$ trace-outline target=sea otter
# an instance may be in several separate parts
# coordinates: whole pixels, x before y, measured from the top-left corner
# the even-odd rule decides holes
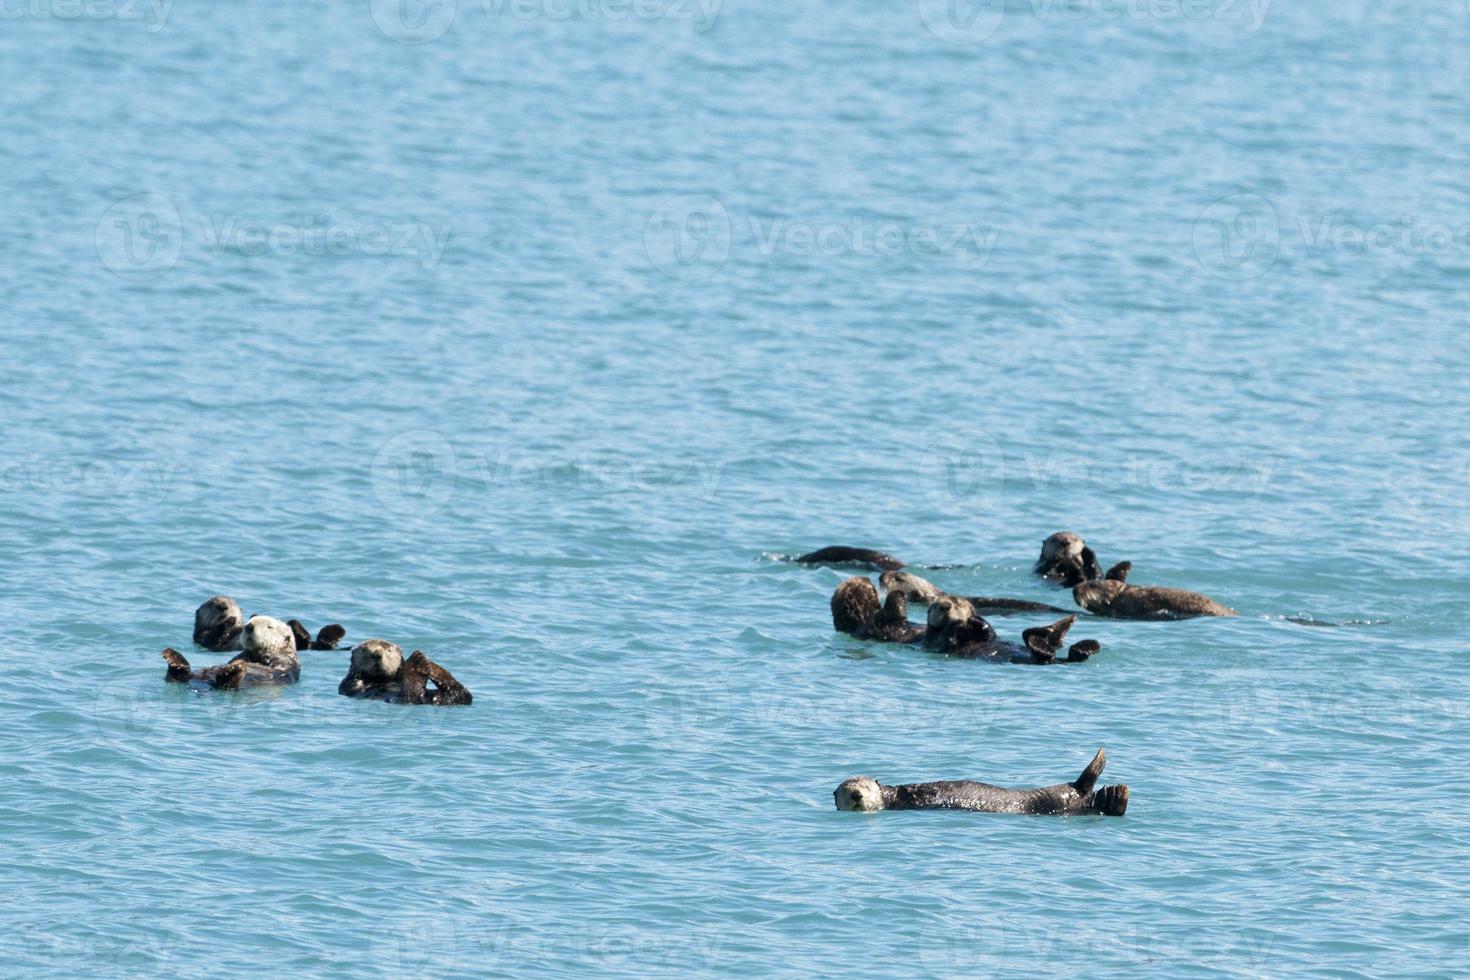
[[[1204,616],[1235,616],[1236,612],[1201,594],[1177,588],[1129,585],[1125,582],[1130,565],[1125,562],[1111,568],[1105,580],[1078,584],[1073,590],[1073,597],[1079,606],[1101,616],[1129,619],[1180,619]]]
[[[887,571],[880,576],[880,585],[887,592],[901,591],[910,602],[921,605],[930,605],[946,594],[925,579],[907,572],[897,571]],[[1028,600],[997,597],[965,597],[980,615],[1007,615],[1030,612],[1046,612],[1065,614],[1068,610],[1047,604]]]
[[[336,645],[346,636],[346,629],[339,624],[326,625],[319,631],[314,641],[309,632],[299,620],[291,619],[286,622],[293,635],[297,652],[308,650],[325,651],[338,649]]]
[[[869,549],[855,548],[843,546],[826,547],[794,559],[795,563],[842,566],[864,566],[880,571],[895,570],[905,567],[905,563],[885,553]]]
[[[830,601],[834,629],[862,639],[872,639],[887,642],[910,643],[923,639],[925,629],[909,622],[907,612],[907,597],[903,591],[890,591],[880,607],[878,592],[869,579],[862,576],[854,576],[839,584]]]
[[[227,596],[213,596],[196,609],[193,642],[197,645],[216,652],[236,651],[241,649],[240,638],[245,620],[237,603]]]
[[[246,623],[241,632],[243,651],[228,663],[194,670],[183,656],[171,648],[166,648],[161,654],[167,663],[166,680],[172,682],[198,682],[216,689],[231,690],[249,686],[293,684],[300,679],[300,662],[297,656],[294,636],[287,625],[270,617],[254,616]]]
[[[863,776],[847,779],[833,791],[836,808],[841,811],[872,812],[883,810],[958,809],[982,812],[1027,814],[1097,814],[1123,816],[1129,803],[1129,788],[1123,784],[1094,789],[1106,763],[1105,750],[1100,750],[1074,782],[1033,789],[1011,789],[973,781],[948,781],[886,786],[869,777]]]
[[[1067,634],[1075,622],[1077,615],[1071,614],[1049,626],[1027,629],[1022,632],[1022,645],[999,639],[990,624],[977,613],[969,601],[961,597],[945,596],[929,606],[924,643],[928,649],[954,656],[1003,662],[1043,664],[1053,664]],[[1067,662],[1084,662],[1102,649],[1097,641],[1088,639],[1077,642],[1068,648]]]
[[[1080,583],[1103,578],[1096,556],[1079,535],[1072,532],[1056,532],[1044,540],[1040,556],[1033,568],[1033,572],[1065,587],[1073,587]]]
[[[339,684],[338,694],[349,697],[380,700],[390,703],[444,705],[468,705],[472,703],[472,694],[446,670],[430,660],[419,650],[405,661],[400,647],[380,639],[370,639],[352,648],[349,672]],[[427,686],[432,680],[435,690],[429,690]]]

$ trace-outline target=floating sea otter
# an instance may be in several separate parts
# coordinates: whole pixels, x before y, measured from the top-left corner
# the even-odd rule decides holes
[[[886,571],[880,577],[880,584],[887,593],[902,592],[908,601],[921,605],[930,605],[946,594],[931,583],[916,575],[900,571]],[[1018,599],[994,597],[965,597],[980,615],[1006,615],[1029,612],[1048,612],[1064,614],[1069,611],[1048,604]]]
[[[891,591],[880,607],[878,591],[869,579],[863,576],[855,576],[842,582],[834,592],[830,602],[834,629],[860,638],[902,643],[916,642],[924,637],[926,629],[909,623],[907,613],[907,598],[903,591]]]
[[[1180,619],[1204,616],[1235,616],[1235,611],[1201,594],[1177,588],[1127,585],[1126,578],[1132,563],[1124,562],[1110,568],[1105,580],[1078,584],[1073,590],[1074,601],[1085,609],[1102,616],[1131,619]]]
[[[973,781],[948,781],[886,786],[869,777],[863,776],[847,779],[833,791],[836,808],[843,811],[873,812],[882,810],[957,809],[983,812],[1029,814],[1081,814],[1094,813],[1121,817],[1127,810],[1130,789],[1123,784],[1093,789],[1106,764],[1105,750],[1100,750],[1074,782],[1033,789],[1011,789]]]
[[[234,651],[241,649],[240,637],[243,629],[244,619],[239,606],[233,599],[225,596],[213,596],[196,609],[193,642],[197,645],[216,652]]]
[[[467,705],[472,703],[472,694],[446,670],[418,650],[405,661],[400,647],[384,640],[370,639],[352,648],[349,672],[339,685],[338,693],[344,696],[404,704]],[[429,681],[435,685],[433,691],[427,688]]]
[[[1094,552],[1088,547],[1080,536],[1072,532],[1056,532],[1044,540],[1040,556],[1033,568],[1033,572],[1065,587],[1072,587],[1084,582],[1101,579],[1103,575]]]
[[[171,648],[164,649],[162,656],[167,663],[166,681],[181,683],[198,682],[220,690],[231,690],[251,686],[292,684],[299,680],[300,664],[292,632],[286,624],[269,617],[257,616],[251,618],[240,632],[244,651],[227,663],[195,670],[183,656]]]
[[[959,597],[945,596],[929,606],[927,627],[923,641],[927,648],[953,656],[1016,663],[1050,664],[1056,662],[1056,655],[1076,619],[1074,613],[1048,626],[1028,629],[1022,632],[1022,646],[999,639],[990,624],[977,614],[969,601]],[[1068,649],[1067,661],[1074,663],[1085,661],[1101,650],[1097,640],[1086,639],[1073,644]]]
[[[885,553],[869,549],[855,548],[843,546],[826,547],[794,559],[796,563],[839,566],[865,566],[879,571],[896,570],[904,567],[906,563]]]

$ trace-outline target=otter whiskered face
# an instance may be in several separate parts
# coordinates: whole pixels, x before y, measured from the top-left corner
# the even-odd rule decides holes
[[[927,609],[927,624],[931,630],[939,631],[965,623],[975,617],[974,607],[965,599],[954,596],[942,596]]]
[[[404,660],[401,649],[394,644],[380,639],[372,639],[355,646],[351,653],[351,670],[368,684],[386,684],[398,679]]]
[[[1062,560],[1079,558],[1085,545],[1084,539],[1072,532],[1057,532],[1045,539],[1037,566],[1038,570]]]
[[[285,623],[267,616],[254,616],[245,624],[242,637],[244,651],[248,654],[259,655],[280,655],[289,653],[294,655],[296,649],[295,638],[291,629]]]
[[[833,793],[836,807],[839,811],[856,812],[875,812],[884,809],[883,799],[880,783],[869,777],[861,776],[847,779],[836,788]]]

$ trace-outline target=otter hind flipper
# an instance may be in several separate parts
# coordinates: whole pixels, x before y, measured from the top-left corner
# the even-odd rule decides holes
[[[1092,800],[1093,808],[1104,815],[1121,817],[1125,814],[1128,806],[1130,794],[1129,788],[1125,783],[1112,786],[1105,787],[1097,791]]]
[[[1057,650],[1061,647],[1066,635],[1076,620],[1076,614],[1071,614],[1049,626],[1032,628],[1022,632],[1023,643],[1031,653],[1034,661],[1038,663],[1049,663],[1053,661]]]
[[[209,678],[210,685],[217,690],[238,690],[247,672],[247,662],[242,660],[233,660],[219,668]]]
[[[1072,784],[1073,787],[1079,795],[1084,796],[1092,792],[1106,765],[1105,748],[1100,748],[1091,761]]]
[[[185,683],[189,681],[192,670],[188,661],[177,651],[171,648],[165,648],[162,652],[162,658],[167,662],[166,680],[172,682]]]
[[[311,637],[309,632],[299,620],[293,619],[287,621],[287,625],[292,632],[295,648],[299,652],[309,649],[311,645]]]
[[[1084,662],[1101,651],[1101,644],[1096,639],[1085,639],[1071,645],[1068,649],[1068,662],[1075,663]]]
[[[331,624],[323,627],[318,633],[316,640],[310,647],[314,650],[335,650],[337,644],[348,634],[344,627],[339,624]]]
[[[1115,564],[1107,570],[1104,576],[1105,580],[1125,582],[1132,567],[1131,561],[1124,561]]]

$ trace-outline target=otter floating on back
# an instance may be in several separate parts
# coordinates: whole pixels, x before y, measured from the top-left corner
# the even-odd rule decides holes
[[[161,654],[167,664],[166,681],[182,683],[197,682],[216,689],[229,690],[252,686],[294,684],[300,679],[300,664],[292,631],[286,624],[269,617],[255,616],[250,619],[239,633],[244,651],[227,663],[195,670],[183,656],[171,648],[166,648]]]
[[[416,651],[406,661],[399,646],[380,639],[370,639],[352,648],[349,672],[339,684],[338,693],[344,696],[413,705],[468,705],[472,703],[472,693],[462,685],[444,668],[428,659],[422,651]],[[434,690],[427,689],[430,682],[434,684]]]
[[[1078,584],[1073,590],[1074,601],[1085,609],[1101,616],[1129,619],[1181,619],[1205,616],[1235,616],[1237,612],[1201,594],[1182,589],[1151,586],[1137,586],[1126,584],[1126,578],[1132,563],[1122,562],[1110,569],[1105,580]]]
[[[880,577],[880,584],[887,593],[902,592],[910,603],[928,606],[948,594],[919,576],[904,571],[886,571]],[[965,597],[980,615],[1007,615],[1030,612],[1046,612],[1064,614],[1069,611],[1049,604],[1027,600],[997,597]]]
[[[969,601],[959,597],[945,596],[929,607],[924,643],[927,649],[957,657],[1014,663],[1053,664],[1077,616],[1070,614],[1048,626],[1027,629],[1022,632],[1022,645],[1000,640],[991,625],[976,613]],[[1082,663],[1102,650],[1097,640],[1087,639],[1076,642],[1068,648],[1067,663]]]
[[[958,809],[980,812],[1027,814],[1097,814],[1123,816],[1129,803],[1129,788],[1123,784],[1094,789],[1106,763],[1105,750],[1100,750],[1074,782],[1033,789],[1011,789],[973,781],[946,781],[886,786],[869,777],[861,776],[847,779],[833,791],[837,810],[855,812],[874,812],[883,810]]]

